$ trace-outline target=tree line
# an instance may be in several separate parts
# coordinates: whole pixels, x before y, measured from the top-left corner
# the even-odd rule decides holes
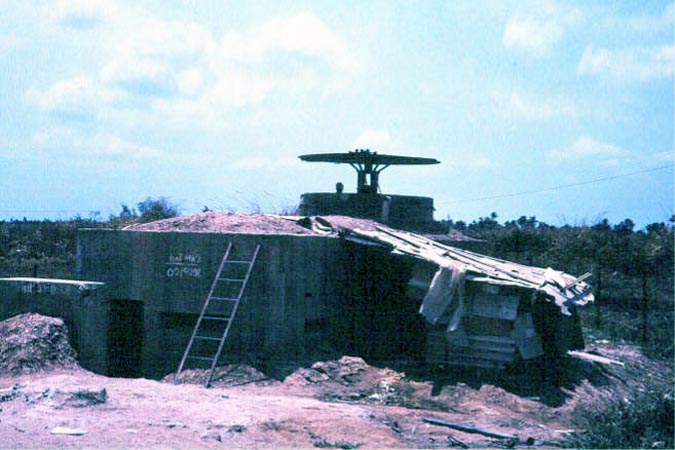
[[[587,272],[593,275],[587,280],[592,285],[596,300],[592,306],[581,309],[582,322],[590,333],[605,337],[639,343],[652,355],[672,358],[674,338],[674,247],[673,236],[674,216],[667,222],[655,222],[637,230],[631,218],[612,225],[606,218],[591,225],[566,225],[557,227],[538,220],[533,216],[525,216],[500,223],[495,212],[467,224],[461,221],[454,222],[450,219],[443,221],[448,230],[456,230],[484,241],[481,251],[492,256],[529,265],[554,268],[579,276]]]
[[[122,204],[120,213],[110,215],[107,220],[102,219],[97,211],[92,213],[87,217],[77,216],[67,220],[40,220],[14,219],[7,221],[0,221],[0,276],[27,276],[51,278],[72,278],[75,273],[76,241],[77,230],[83,228],[109,228],[120,229],[135,223],[144,223],[179,216],[181,209],[165,197],[153,198],[149,197],[137,204],[135,208]]]

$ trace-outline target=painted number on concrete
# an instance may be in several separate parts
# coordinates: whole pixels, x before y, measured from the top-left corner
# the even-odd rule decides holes
[[[169,278],[201,278],[201,269],[199,266],[201,262],[201,257],[197,252],[191,251],[183,253],[170,254],[166,263],[166,276]]]
[[[41,294],[54,295],[56,294],[56,286],[50,283],[24,283],[21,287],[21,293],[37,294]]]

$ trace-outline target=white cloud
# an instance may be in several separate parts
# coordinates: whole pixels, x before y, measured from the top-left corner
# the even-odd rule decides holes
[[[617,166],[626,163],[630,157],[630,152],[618,146],[597,141],[591,137],[584,136],[576,140],[571,146],[564,148],[550,150],[546,156],[548,162],[555,163],[561,163],[586,161],[591,161],[602,166]]]
[[[370,149],[376,151],[382,148],[386,148],[390,143],[391,139],[389,133],[384,130],[380,130],[366,129],[352,142],[351,147],[355,149]]]
[[[553,47],[562,40],[566,28],[577,23],[583,18],[584,14],[581,10],[567,5],[562,5],[552,1],[538,1],[530,3],[519,4],[521,11],[507,19],[505,26],[502,40],[505,47],[531,56],[540,57],[549,55]]]
[[[159,156],[161,152],[155,148],[141,145],[127,141],[117,136],[109,134],[96,134],[91,139],[90,144],[93,152],[103,156],[111,157],[150,158]]]
[[[26,45],[28,41],[26,38],[17,36],[14,34],[8,34],[6,35],[0,35],[0,55],[1,55],[10,51],[22,48]]]
[[[94,28],[113,19],[118,11],[118,6],[113,0],[60,0],[45,7],[44,10],[50,17],[64,26],[83,29]]]
[[[197,69],[189,69],[178,73],[176,76],[179,92],[185,96],[191,97],[198,93],[203,84],[203,79],[201,70]]]
[[[670,162],[670,163],[674,162],[675,158],[675,153],[671,151],[670,152],[666,151],[662,152],[658,152],[652,155],[652,157],[655,161],[660,162]]]
[[[250,79],[241,74],[232,73],[230,74],[223,74],[212,88],[210,92],[211,99],[217,104],[223,107],[242,107],[248,104],[258,103],[264,99],[275,86],[275,80],[263,78],[255,79]]]
[[[572,100],[566,97],[545,98],[535,99],[527,96],[517,91],[513,91],[508,95],[498,94],[493,97],[497,108],[506,116],[532,120],[540,120],[549,119],[557,117],[573,117],[579,114],[578,108]]]
[[[533,18],[523,18],[521,19],[512,19],[507,22],[503,37],[503,42],[506,48],[518,50],[538,56],[542,56],[548,54],[552,46],[560,40],[563,34],[563,29],[561,25],[554,20],[548,20],[540,21]]]
[[[53,127],[34,134],[30,139],[28,152],[50,159],[85,160],[102,158],[116,160],[151,158],[159,156],[161,152],[157,149],[128,141],[116,135],[105,133],[85,134],[73,128]]]
[[[84,116],[95,114],[98,104],[112,102],[122,96],[120,92],[100,86],[90,78],[82,75],[74,78],[57,82],[47,89],[43,91],[31,88],[26,94],[26,100],[31,104],[44,111],[64,113],[69,115]]]
[[[612,50],[603,48],[595,49],[591,46],[587,46],[577,67],[579,74],[603,76],[620,81],[633,82],[646,82],[658,79],[671,78],[674,72],[675,62],[675,46],[645,47],[636,47],[624,49]]]
[[[261,103],[271,98],[330,95],[337,90],[350,87],[350,82],[359,72],[359,64],[345,41],[318,17],[307,12],[288,17],[279,17],[244,30],[231,30],[219,38],[203,25],[185,21],[171,21],[149,16],[143,9],[120,7],[108,15],[108,26],[99,33],[102,51],[108,58],[95,75],[60,81],[44,91],[32,90],[27,94],[32,104],[45,111],[106,111],[108,116],[117,115],[148,123],[165,123],[182,126],[223,127],[228,113],[235,109]],[[73,10],[95,16],[94,10],[85,10],[80,2],[70,1],[52,9],[58,18]],[[101,2],[99,6],[113,3]]]
[[[295,53],[319,59],[331,67],[352,72],[358,70],[359,65],[341,37],[316,16],[309,13],[301,13],[291,17],[273,19],[259,27],[244,33],[229,33],[225,35],[222,44],[222,55],[226,58],[248,63],[262,62],[269,55],[276,52]]]

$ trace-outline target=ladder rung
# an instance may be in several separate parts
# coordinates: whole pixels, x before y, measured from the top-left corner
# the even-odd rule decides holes
[[[199,335],[195,335],[195,339],[199,339],[215,341],[220,341],[221,339],[221,338],[209,336]]]
[[[209,300],[224,301],[236,301],[239,299],[235,298],[223,297],[217,297],[213,296],[209,298],[211,299]]]
[[[229,321],[230,319],[230,317],[212,316],[205,316],[207,315],[203,316],[203,319],[212,320],[225,321]]]
[[[198,319],[193,330],[191,337],[174,377],[174,383],[178,383],[180,374],[187,359],[199,360],[211,362],[211,366],[205,386],[209,388],[216,364],[220,356],[224,342],[227,337],[234,320],[239,305],[261,247],[260,242],[256,245],[255,250],[250,260],[228,260],[233,242],[229,242],[222,258],[209,292],[203,305]],[[190,356],[189,354],[195,340],[219,341],[218,348],[213,357],[199,356]],[[211,335],[198,334],[203,320],[225,322],[222,337],[218,338]],[[225,297],[213,296],[219,282],[242,283],[236,297]],[[221,277],[224,267],[228,264],[246,264],[246,275],[242,278],[235,278]],[[234,302],[228,315],[206,315],[210,314],[227,314],[227,311],[215,311],[207,313],[210,300]],[[230,273],[240,277],[241,273],[230,272]],[[206,329],[202,332],[212,333],[212,330]],[[230,295],[232,292],[224,292],[223,295]]]
[[[187,358],[192,359],[209,361],[213,361],[214,358],[209,357],[197,356],[189,356],[188,354]]]

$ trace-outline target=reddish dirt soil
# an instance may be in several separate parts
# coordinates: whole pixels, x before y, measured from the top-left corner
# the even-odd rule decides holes
[[[72,447],[169,447],[178,448],[227,447],[422,448],[457,446],[459,441],[471,447],[509,446],[509,442],[425,423],[423,417],[432,417],[519,436],[522,448],[529,437],[542,447],[557,446],[571,429],[575,405],[583,398],[607,395],[609,387],[597,387],[586,379],[567,390],[568,398],[559,406],[548,406],[538,397],[527,398],[491,384],[471,386],[462,382],[447,382],[438,395],[432,395],[433,383],[410,380],[400,373],[367,365],[359,358],[345,357],[338,361],[315,364],[312,368],[300,369],[281,382],[267,379],[258,372],[244,367],[224,368],[220,381],[208,389],[198,384],[178,384],[142,379],[107,378],[78,368],[55,370],[0,378],[0,434],[3,447],[19,448]],[[631,361],[630,371],[644,370],[645,362],[634,349],[624,349],[611,356],[637,356],[640,361]],[[614,389],[634,389],[620,381],[618,374],[606,378]],[[56,427],[81,430],[82,436],[51,434]],[[199,381],[194,372],[191,381]]]
[[[16,398],[2,402],[3,411],[0,415],[0,433],[3,437],[3,447],[176,447],[183,448],[228,446],[233,447],[320,447],[353,448],[447,447],[451,436],[473,446],[493,446],[495,440],[424,423],[422,417],[427,416],[488,427],[503,433],[517,432],[523,437],[553,439],[557,433],[539,421],[533,422],[522,413],[537,407],[534,403],[525,401],[516,412],[496,400],[493,404],[453,407],[453,412],[433,412],[373,402],[322,401],[307,395],[300,386],[289,386],[282,383],[269,386],[247,386],[207,389],[199,385],[183,384],[177,385],[142,379],[113,379],[78,370],[40,374],[0,380],[4,387],[16,386]],[[105,403],[76,405],[71,402],[78,392],[100,392],[104,387],[108,396]],[[57,426],[87,431],[82,436],[51,434]],[[548,420],[545,424],[560,428],[560,424]],[[491,397],[493,392],[479,394]]]
[[[410,375],[382,366],[368,365],[362,358],[348,356],[297,369],[282,381],[271,379],[252,367],[237,364],[218,368],[212,388],[202,387],[206,372],[194,369],[182,372],[179,385],[172,384],[170,375],[163,381],[103,377],[81,369],[72,360],[72,351],[62,339],[67,330],[53,319],[35,315],[24,315],[27,326],[10,329],[26,345],[4,346],[0,358],[14,369],[0,376],[0,448],[62,448],[69,447],[110,448],[215,448],[222,447],[255,448],[372,448],[509,447],[515,442],[461,431],[427,423],[422,419],[431,417],[518,437],[517,447],[559,447],[573,427],[578,405],[583,402],[602,402],[608,396],[630,396],[648,382],[670,386],[674,375],[670,366],[647,359],[633,346],[611,346],[607,341],[592,342],[589,349],[626,364],[610,366],[569,358],[554,366],[528,374],[487,379],[495,374],[444,372],[444,376]],[[544,378],[532,383],[532,376]]]
[[[358,229],[368,231],[373,231],[382,224],[373,220],[336,215],[316,216],[284,216],[264,214],[229,213],[219,212],[208,212],[172,218],[141,224],[128,225],[125,229],[135,231],[164,232],[194,232],[217,233],[268,234],[315,235],[336,235],[345,230]],[[467,236],[453,229],[449,234],[426,234],[427,237],[442,243],[450,244],[463,241],[481,241]]]
[[[281,234],[310,235],[323,234],[331,227],[336,232],[341,228],[357,228],[365,230],[373,230],[380,224],[372,220],[352,218],[345,216],[328,216],[316,217],[284,216],[260,214],[207,212],[203,213],[161,220],[153,222],[128,226],[127,230],[164,232],[168,231],[260,234]],[[311,229],[316,224],[323,229],[324,233],[319,232]]]

